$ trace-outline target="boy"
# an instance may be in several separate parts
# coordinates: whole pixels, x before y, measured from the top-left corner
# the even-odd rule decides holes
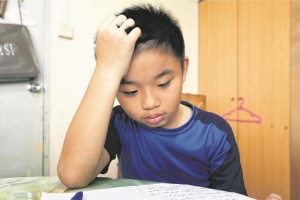
[[[121,173],[124,178],[141,179],[153,181],[188,184],[195,185],[246,194],[240,162],[238,148],[231,129],[227,122],[217,115],[203,111],[188,103],[181,101],[182,85],[186,78],[189,60],[185,57],[183,36],[177,22],[165,11],[149,5],[142,5],[127,8],[117,16],[111,16],[104,20],[98,30],[96,44],[96,67],[84,97],[71,123],[67,133],[58,167],[58,174],[62,182],[68,187],[74,188],[86,186],[97,177],[100,172],[105,173],[109,164],[117,155],[120,160]],[[116,96],[120,104],[112,109]]]

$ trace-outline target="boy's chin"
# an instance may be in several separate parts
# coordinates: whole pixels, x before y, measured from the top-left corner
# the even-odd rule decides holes
[[[143,122],[144,125],[150,128],[163,128],[165,124],[161,123],[154,124]]]

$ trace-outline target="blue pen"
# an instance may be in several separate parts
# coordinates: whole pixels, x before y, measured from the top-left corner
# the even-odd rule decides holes
[[[73,200],[82,200],[83,198],[83,192],[78,192],[70,199]]]

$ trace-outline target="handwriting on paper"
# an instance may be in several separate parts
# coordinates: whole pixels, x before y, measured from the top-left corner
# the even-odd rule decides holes
[[[152,185],[148,185],[138,186],[142,191],[149,199],[162,200],[198,200],[202,199],[217,200],[221,199],[224,200],[247,200],[251,199],[251,198],[235,193],[222,191],[200,187],[187,185],[175,184],[154,184]]]
[[[177,184],[157,183],[159,184],[154,184],[135,186],[118,187],[116,188],[101,189],[83,192],[83,199],[86,200],[102,199],[109,200],[121,199],[124,200],[221,200],[254,200],[246,196],[231,192],[227,192],[219,190],[210,189],[196,186]],[[67,193],[61,194],[43,193],[41,199],[42,200],[69,200],[74,194]]]

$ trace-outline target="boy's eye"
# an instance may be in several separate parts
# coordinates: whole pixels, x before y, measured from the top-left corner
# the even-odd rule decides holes
[[[137,92],[137,90],[133,91],[123,91],[123,93],[127,96],[132,96],[136,94]]]
[[[164,83],[158,85],[158,87],[166,87],[170,85],[171,80],[169,81],[168,81]]]

